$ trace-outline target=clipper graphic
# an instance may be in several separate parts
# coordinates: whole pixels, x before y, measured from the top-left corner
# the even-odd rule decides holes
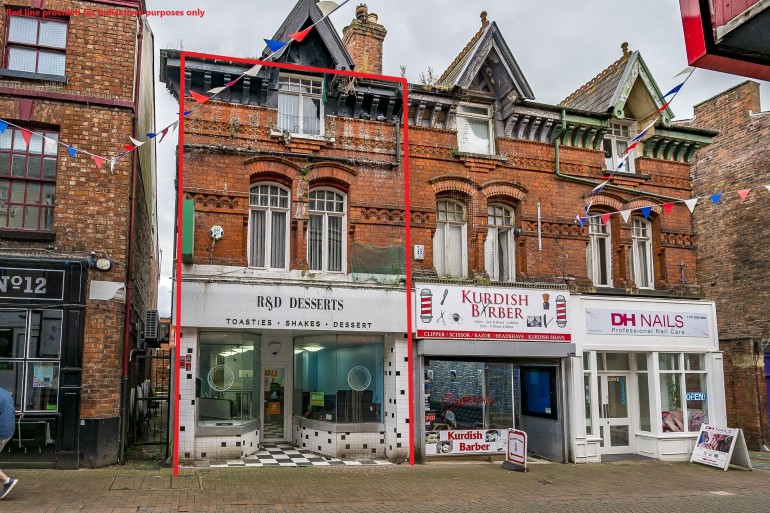
[[[562,328],[567,325],[567,305],[565,297],[561,295],[557,296],[555,301],[556,309],[556,322],[558,326]]]
[[[430,323],[433,317],[432,312],[432,293],[430,289],[422,289],[420,295],[421,309],[421,313],[420,318],[423,323]]]

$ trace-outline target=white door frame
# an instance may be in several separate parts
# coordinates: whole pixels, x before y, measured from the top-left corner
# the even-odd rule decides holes
[[[291,401],[291,387],[289,381],[289,376],[290,364],[274,362],[272,363],[263,363],[261,373],[262,378],[260,387],[261,409],[261,433],[260,442],[283,441],[291,441],[291,417],[290,413]],[[266,371],[283,369],[284,373],[283,394],[281,408],[282,408],[283,428],[283,436],[279,438],[272,437],[268,438],[265,428],[265,421],[268,415],[269,389],[270,377],[266,375]]]
[[[597,376],[597,388],[599,392],[598,403],[599,414],[598,425],[601,429],[595,435],[603,434],[603,441],[599,449],[602,454],[627,454],[635,452],[634,447],[636,419],[636,404],[635,399],[636,395],[636,382],[632,380],[633,372],[626,370],[621,371],[598,371]],[[624,380],[625,395],[626,417],[612,416],[612,409],[610,403],[608,382],[613,379]],[[613,446],[611,441],[610,430],[614,426],[628,426],[628,445]]]

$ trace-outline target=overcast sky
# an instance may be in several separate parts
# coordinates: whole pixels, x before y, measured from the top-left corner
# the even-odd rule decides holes
[[[660,88],[665,92],[679,82],[673,77],[687,65],[678,0],[546,0],[530,1],[492,0],[477,2],[458,0],[368,0],[366,4],[388,31],[384,44],[384,75],[400,76],[400,65],[406,65],[408,79],[413,82],[430,67],[439,76],[480,27],[480,11],[486,10],[490,21],[496,22],[532,89],[538,102],[556,104],[621,56],[621,42],[628,41],[630,50],[639,50]],[[263,38],[271,38],[295,4],[295,0],[147,0],[148,10],[204,10],[203,17],[149,17],[155,37],[156,58],[155,73],[157,78],[159,67],[158,49],[175,48],[242,57],[259,55],[264,47]],[[163,252],[158,309],[162,315],[170,315],[171,266],[173,258],[174,172],[174,140],[169,138],[158,148],[158,197],[160,246]],[[671,105],[677,120],[692,117],[692,106],[746,79],[704,70],[697,70]],[[162,83],[156,83],[156,124],[159,129],[173,122],[179,108]],[[330,17],[338,33],[353,19],[356,6],[362,0],[351,0]],[[762,109],[770,111],[770,83],[762,82]]]

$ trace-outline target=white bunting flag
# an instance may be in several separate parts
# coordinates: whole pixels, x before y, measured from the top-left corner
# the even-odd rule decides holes
[[[176,130],[179,124],[179,121],[177,120],[171,125],[172,131],[173,134]]]
[[[316,4],[319,9],[325,18],[328,16],[339,7],[338,4],[332,1],[321,1]]]
[[[143,145],[146,141],[139,141],[129,136],[130,137],[128,137],[134,146],[139,147]]]
[[[692,214],[694,211],[694,209],[698,201],[698,198],[692,198],[690,199],[684,201],[684,202]]]
[[[620,211],[620,214],[624,222],[627,223],[630,217],[632,210],[633,209],[626,209],[628,210],[624,210]]]
[[[687,66],[689,67],[686,67],[676,75],[673,77],[675,78],[684,74],[692,73],[695,69],[695,68],[691,66]]]
[[[214,95],[218,94],[226,89],[227,88],[223,86],[221,87],[216,87],[209,90],[206,92]]]
[[[765,185],[765,187],[769,192],[770,190],[770,185]]]
[[[114,170],[116,159],[114,156],[111,160],[110,158],[110,168],[111,174],[115,175],[114,174]]]
[[[243,74],[249,76],[254,77],[258,74],[262,67],[262,65],[255,65]]]

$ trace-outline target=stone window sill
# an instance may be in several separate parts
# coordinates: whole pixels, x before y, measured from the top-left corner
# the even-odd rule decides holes
[[[20,79],[45,82],[54,82],[62,84],[66,84],[67,80],[66,76],[56,75],[51,74],[37,73],[5,69],[0,69],[0,78],[9,79]]]
[[[22,230],[0,229],[0,238],[12,240],[41,241],[39,242],[50,242],[55,240],[55,232],[47,232],[27,230]]]

